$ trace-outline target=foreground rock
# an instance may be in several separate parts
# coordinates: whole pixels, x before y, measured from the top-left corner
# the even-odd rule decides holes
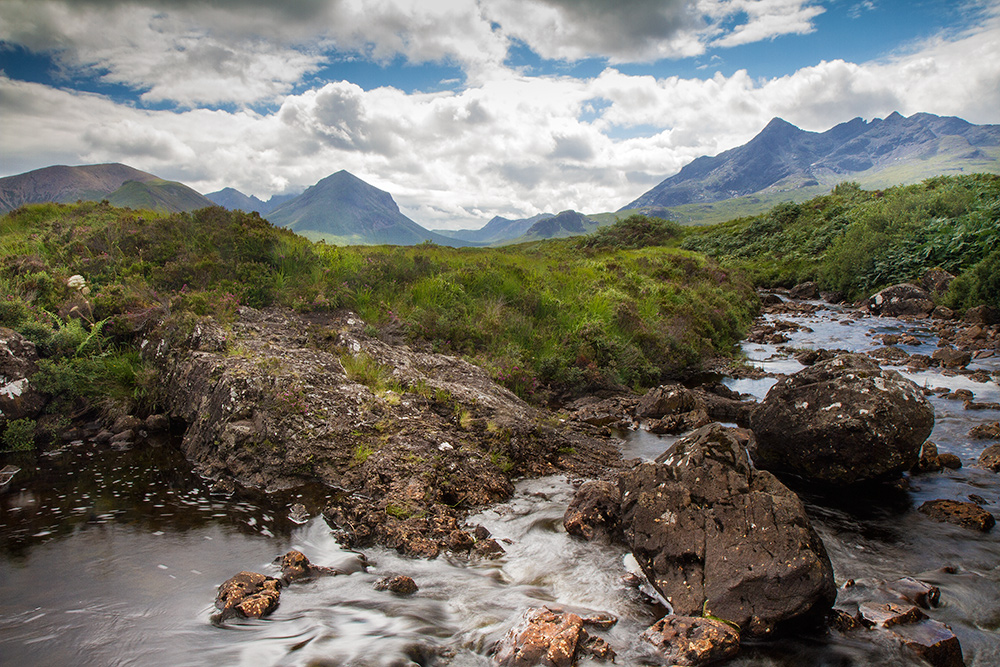
[[[705,665],[733,657],[739,650],[740,632],[728,624],[716,620],[700,617],[666,616],[644,632],[641,638],[654,646],[666,665],[676,665],[689,667]]]
[[[565,514],[563,523],[567,533],[589,540],[599,539],[610,541],[618,536],[619,528],[621,496],[618,487],[613,482],[592,480],[584,483],[577,491]]]
[[[549,667],[571,667],[580,656],[589,655],[603,661],[614,660],[615,654],[603,639],[589,635],[584,627],[585,620],[576,614],[556,609],[537,608],[528,610],[495,647],[493,661],[502,667],[534,667],[538,665]]]
[[[768,472],[753,470],[745,453],[750,437],[749,432],[713,424],[700,429],[676,443],[655,463],[644,463],[619,475],[618,485],[622,495],[622,522],[624,537],[651,584],[672,606],[675,614],[690,616],[709,614],[736,623],[747,636],[767,636],[781,626],[824,614],[836,596],[831,565],[822,543],[810,525],[801,500]]]
[[[243,571],[229,579],[220,586],[215,602],[216,608],[220,610],[219,620],[224,620],[236,616],[248,618],[260,618],[271,613],[277,608],[280,596],[281,583],[278,579],[253,572]]]
[[[894,477],[917,465],[922,444],[934,426],[934,411],[918,386],[895,372],[881,369],[877,363],[863,355],[845,354],[804,369],[772,387],[759,407],[751,414],[750,423],[756,437],[756,447],[752,453],[755,465],[768,470],[789,473],[827,485],[839,486]]]
[[[614,443],[591,426],[574,422],[562,425],[492,381],[487,372],[458,358],[423,352],[370,337],[364,322],[349,312],[314,314],[308,317],[277,309],[260,311],[242,307],[228,331],[208,319],[166,323],[157,338],[146,342],[143,353],[160,367],[164,399],[170,418],[187,424],[181,448],[202,474],[214,479],[233,479],[243,485],[273,490],[316,480],[341,490],[323,515],[340,530],[341,543],[352,548],[378,542],[410,555],[433,557],[442,551],[468,551],[478,546],[461,525],[470,509],[503,501],[513,493],[512,477],[567,472],[598,478],[619,465],[620,455]]]

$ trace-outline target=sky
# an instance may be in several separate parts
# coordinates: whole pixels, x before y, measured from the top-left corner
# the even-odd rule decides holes
[[[569,209],[590,213],[617,210],[700,155],[714,155],[747,142],[775,116],[815,132],[855,118],[884,118],[894,111],[958,116],[977,124],[1000,124],[1000,0],[282,0],[0,0],[0,177],[58,164],[124,163],[208,193],[228,186],[267,200],[272,194],[296,193],[342,168],[392,194],[404,213],[428,229],[479,228],[495,215],[517,218]]]

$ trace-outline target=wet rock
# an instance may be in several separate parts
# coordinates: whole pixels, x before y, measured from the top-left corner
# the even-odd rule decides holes
[[[984,410],[1000,410],[1000,403],[991,402],[989,403],[975,402],[967,399],[964,404],[964,409],[973,411]]]
[[[107,429],[102,429],[94,436],[93,441],[99,444],[104,444],[110,442],[114,434],[111,430]]]
[[[947,320],[952,320],[955,318],[955,314],[953,310],[944,306],[936,306],[931,314],[932,319]]]
[[[930,356],[922,354],[913,354],[905,360],[905,364],[911,369],[918,370],[925,370],[934,364]]]
[[[564,516],[563,523],[567,533],[580,537],[589,541],[596,538],[610,540],[618,534],[620,514],[620,493],[616,484],[606,481],[588,481],[577,490]]]
[[[939,460],[939,455],[937,445],[930,441],[925,441],[922,446],[920,457],[917,463],[911,471],[915,473],[919,473],[934,472],[940,470],[942,466]]]
[[[961,459],[955,454],[948,452],[943,452],[938,455],[938,461],[942,467],[954,470],[960,469],[962,465]]]
[[[925,620],[918,623],[895,626],[889,632],[908,649],[913,652],[933,667],[965,667],[961,646],[959,640],[947,626],[937,621],[931,620]]]
[[[990,423],[979,424],[968,431],[968,436],[973,439],[980,439],[985,440],[1000,439],[1000,422],[994,422]]]
[[[831,606],[836,593],[830,562],[821,541],[812,529],[800,499],[768,472],[753,470],[745,453],[751,433],[714,424],[701,428],[675,444],[654,463],[644,463],[620,474],[617,481],[622,494],[622,524],[626,541],[650,582],[680,616],[708,614],[737,623],[748,636],[766,636],[783,624],[823,613]],[[779,597],[772,594],[777,587],[783,592]]]
[[[727,624],[716,620],[700,617],[666,616],[658,621],[641,635],[641,639],[655,646],[666,665],[699,666],[734,657],[739,650],[740,634],[738,630]]]
[[[750,423],[756,437],[756,447],[752,453],[755,464],[764,469],[790,473],[827,485],[840,486],[897,476],[917,463],[921,446],[934,426],[934,411],[918,386],[895,372],[881,369],[877,363],[862,355],[846,354],[802,370],[772,387],[759,407],[751,414]]]
[[[659,434],[677,434],[696,429],[706,425],[713,421],[704,409],[698,409],[687,412],[667,416],[661,419],[652,419],[647,422],[647,429],[650,433]]]
[[[130,443],[134,442],[136,435],[132,429],[128,429],[115,433],[110,439],[110,443],[113,445],[126,442]]]
[[[781,298],[777,295],[772,293],[762,293],[758,295],[762,306],[779,306],[784,303]]]
[[[46,397],[34,390],[30,379],[38,370],[38,357],[35,344],[11,329],[0,327],[0,420],[35,419],[46,405]]]
[[[300,503],[295,503],[290,508],[287,516],[289,520],[296,524],[300,525],[305,523],[309,520],[310,516],[304,504]]]
[[[116,434],[131,430],[131,431],[136,432],[143,428],[144,424],[143,420],[131,415],[125,415],[116,419],[110,429]]]
[[[401,596],[409,596],[415,594],[419,589],[417,585],[411,577],[403,575],[383,578],[377,581],[374,585],[374,589],[380,591],[388,591]]]
[[[794,299],[805,300],[814,300],[819,298],[820,294],[818,286],[815,282],[810,281],[798,284],[789,290],[789,296]]]
[[[911,605],[904,605],[890,602],[884,603],[864,602],[859,605],[858,617],[862,624],[868,627],[890,628],[897,625],[913,623],[928,618],[918,607]]]
[[[910,357],[909,353],[893,345],[888,345],[874,350],[869,353],[870,357],[892,363],[902,362]]]
[[[221,611],[221,620],[237,616],[252,618],[260,618],[274,611],[278,606],[281,586],[281,582],[275,578],[252,572],[242,571],[225,582],[220,586],[215,602],[215,607]]]
[[[940,499],[925,502],[917,509],[937,521],[952,523],[967,528],[984,532],[991,530],[995,524],[995,519],[991,513],[976,504],[946,499]]]
[[[899,316],[908,316],[915,317],[926,316],[932,312],[935,306],[929,293],[925,290],[915,285],[907,283],[902,283],[884,289],[869,298],[867,304],[869,312],[875,315],[898,317]]]
[[[937,362],[944,368],[956,369],[965,367],[971,360],[971,354],[968,352],[945,347],[939,348],[933,352],[931,356],[932,360]]]
[[[488,538],[477,540],[472,550],[479,556],[491,559],[497,558],[503,556],[506,552],[502,546],[493,538]]]
[[[940,592],[939,588],[928,583],[909,577],[903,577],[885,585],[886,590],[909,602],[925,609],[929,609],[938,605],[940,598]]]
[[[863,625],[858,621],[857,617],[841,609],[833,608],[826,616],[826,626],[842,633],[848,633],[863,627]]]
[[[665,385],[652,389],[645,394],[637,405],[635,413],[638,418],[649,418],[658,419],[668,415],[674,415],[694,410],[698,406],[693,392],[681,385]]]
[[[965,323],[983,325],[988,326],[1000,323],[1000,311],[990,306],[984,305],[971,308],[965,311],[962,320]]]
[[[152,414],[147,417],[144,422],[145,429],[150,432],[164,432],[170,429],[170,421],[168,416],[163,414]]]
[[[716,391],[708,391],[696,388],[693,392],[700,410],[704,411],[711,420],[734,423],[742,427],[749,426],[749,416],[757,404],[752,401],[744,401],[734,392],[729,391],[729,395],[724,395]],[[706,424],[698,423],[697,428]],[[692,425],[698,420],[691,420]],[[720,385],[723,389],[727,389],[724,385]]]
[[[282,572],[281,582],[286,585],[292,582],[309,580],[322,576],[330,576],[340,574],[336,569],[312,564],[306,556],[297,550],[292,550],[276,560]]]
[[[495,649],[493,658],[494,662],[502,667],[533,667],[537,665],[544,665],[548,667],[569,667],[574,664],[579,646],[588,636],[583,627],[582,619],[578,615],[571,613],[554,611],[547,608],[534,608],[524,613],[521,618],[498,643]]]
[[[821,292],[820,297],[829,304],[839,304],[844,302],[845,298],[845,294],[841,291],[831,291],[827,292]]]
[[[945,292],[956,277],[943,269],[935,268],[927,271],[922,277],[920,281],[920,287],[932,294],[941,294]]]
[[[593,397],[588,397],[575,402],[568,407],[572,418],[595,426],[613,426],[629,421],[638,401],[636,397],[615,397],[604,399],[597,399]]]
[[[1000,444],[994,444],[983,450],[978,460],[978,466],[996,472],[1000,472]]]

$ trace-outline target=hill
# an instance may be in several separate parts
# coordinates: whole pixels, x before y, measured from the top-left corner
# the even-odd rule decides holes
[[[277,207],[267,217],[275,225],[287,228],[314,241],[322,240],[342,245],[415,245],[428,241],[445,246],[468,245],[469,243],[429,231],[402,214],[390,194],[374,187],[346,171],[342,170],[323,179],[298,196]]]
[[[218,191],[206,194],[205,197],[214,203],[228,210],[236,210],[249,213],[256,212],[262,215],[266,215],[282,204],[294,198],[297,195],[273,195],[266,202],[254,196],[248,196],[232,187],[228,187]]]
[[[541,213],[529,218],[517,219],[508,219],[500,216],[496,216],[480,229],[434,230],[440,233],[461,240],[482,243],[498,243],[521,237],[537,222],[554,216],[550,213]]]
[[[518,241],[529,241],[576,236],[592,233],[599,227],[600,223],[581,213],[571,210],[567,210],[555,215],[538,221],[531,226]]]
[[[713,157],[701,156],[623,208],[670,207],[670,217],[684,223],[716,222],[741,215],[762,212],[781,201],[802,201],[828,191],[838,183],[849,180],[874,188],[918,182],[931,176],[977,172],[1000,173],[1000,125],[973,125],[961,119],[921,113],[906,118],[897,113],[868,123],[859,117],[820,133],[804,131],[777,117],[748,143]]]
[[[178,182],[156,179],[147,181],[128,181],[119,188],[105,197],[114,206],[136,209],[144,209],[170,213],[175,212],[191,211],[211,206],[213,202],[194,190]]]
[[[99,201],[119,189],[128,181],[143,182],[158,180],[156,176],[122,164],[112,163],[106,164],[75,166],[56,165],[0,179],[0,214],[27,204],[51,202],[70,203],[78,200]]]

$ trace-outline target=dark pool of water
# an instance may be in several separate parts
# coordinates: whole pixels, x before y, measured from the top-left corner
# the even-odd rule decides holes
[[[279,608],[269,619],[214,625],[209,621],[218,584],[242,569],[274,574],[273,558],[296,547],[318,564],[335,564],[352,556],[337,543],[318,513],[328,494],[319,487],[267,495],[214,496],[170,442],[122,452],[79,442],[54,455],[31,455],[8,461],[24,468],[0,503],[0,665],[421,665],[431,650],[450,650],[454,665],[489,665],[488,651],[526,607],[548,604],[613,612],[622,620],[604,635],[619,652],[618,665],[642,665],[646,656],[635,638],[663,612],[621,582],[631,560],[621,547],[586,544],[566,536],[560,521],[574,489],[567,479],[557,477],[521,482],[513,500],[470,519],[506,541],[507,555],[499,560],[411,560],[384,549],[367,549],[371,570],[290,586],[283,591]],[[804,497],[810,514],[829,551],[839,583],[851,578],[863,583],[911,575],[940,586],[942,605],[929,614],[951,626],[960,638],[968,666],[1000,665],[1000,529],[984,535],[927,519],[915,509],[927,499],[982,496],[993,513],[1000,516],[1000,476],[971,467],[985,443],[966,438],[972,424],[1000,419],[997,413],[964,411],[960,403],[932,398],[938,421],[931,439],[963,459],[963,469],[913,477],[909,492],[866,497]],[[854,638],[805,636],[745,647],[731,666],[921,665],[891,645]],[[870,320],[841,325],[842,313],[832,312],[808,318],[813,332],[793,334],[792,346],[867,349],[879,346],[870,336],[910,326],[895,321]],[[920,385],[971,388],[978,400],[1000,402],[1000,387],[934,373],[910,375]],[[626,457],[656,458],[672,441],[637,431],[623,445]],[[747,344],[748,357],[770,370],[794,371],[798,365],[772,347]],[[373,590],[374,581],[389,574],[408,574],[421,589],[411,599]],[[304,503],[315,518],[300,526],[287,516],[293,503]],[[728,381],[740,390],[762,396],[770,383]]]

